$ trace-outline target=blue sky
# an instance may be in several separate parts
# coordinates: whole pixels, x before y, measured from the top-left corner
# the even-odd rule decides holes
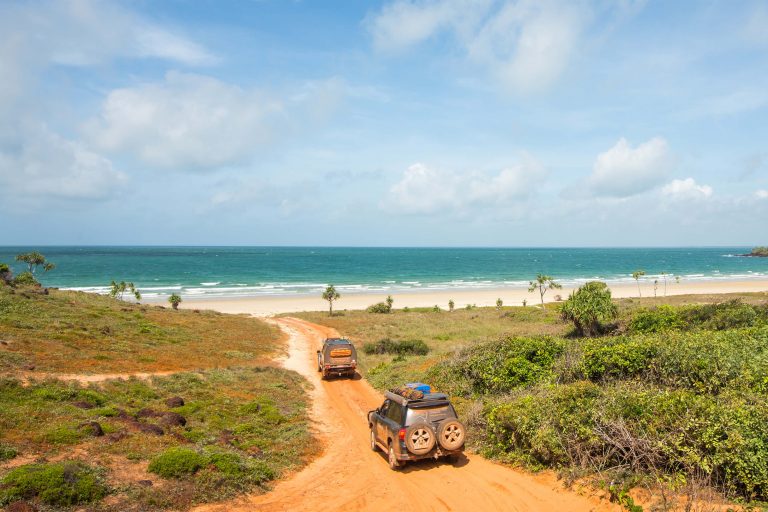
[[[0,3],[0,212],[3,228],[0,244],[400,245],[503,246],[751,245],[768,243],[768,1],[588,1],[472,0],[363,2],[355,1],[130,1],[56,0]]]

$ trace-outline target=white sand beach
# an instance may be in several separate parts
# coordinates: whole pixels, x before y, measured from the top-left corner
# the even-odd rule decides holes
[[[412,307],[431,307],[437,305],[443,309],[447,309],[449,300],[454,300],[456,309],[471,304],[481,307],[495,305],[497,299],[501,298],[506,306],[520,306],[526,299],[528,306],[540,303],[539,292],[529,292],[523,288],[494,288],[492,289],[459,289],[435,291],[412,291],[392,294],[395,308]],[[185,300],[180,307],[191,309],[209,309],[227,313],[242,313],[264,316],[294,312],[327,310],[328,304],[319,296],[296,295],[289,296],[256,297],[225,299]],[[748,292],[768,292],[768,280],[744,280],[740,281],[711,281],[667,282],[666,295],[709,294],[718,294]],[[376,302],[383,301],[386,295],[382,294],[361,294],[346,294],[334,304],[334,310],[356,310],[363,309]],[[612,284],[610,288],[615,298],[638,297],[638,287],[634,284]],[[544,298],[545,302],[553,302],[558,295],[565,299],[574,288],[565,288],[548,291]],[[641,282],[640,288],[643,297],[654,297],[654,283]],[[664,286],[661,282],[656,290],[656,296],[660,297],[664,296]]]

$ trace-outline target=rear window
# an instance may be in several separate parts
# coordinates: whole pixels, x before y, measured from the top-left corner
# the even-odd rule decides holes
[[[421,418],[429,423],[442,421],[444,419],[457,417],[452,405],[448,404],[435,407],[429,407],[409,408],[406,417],[406,426],[412,424]]]

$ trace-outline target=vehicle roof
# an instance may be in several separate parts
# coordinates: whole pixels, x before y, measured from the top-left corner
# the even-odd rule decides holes
[[[350,345],[351,343],[348,339],[342,338],[327,338],[325,341],[326,344],[339,345]]]
[[[400,404],[415,408],[422,407],[433,407],[437,406],[450,405],[450,401],[447,395],[443,393],[433,393],[425,394],[423,398],[419,399],[410,400],[389,391],[385,393],[385,397]]]

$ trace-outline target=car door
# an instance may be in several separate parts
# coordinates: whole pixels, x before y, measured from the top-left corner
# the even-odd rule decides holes
[[[403,413],[403,406],[393,401],[388,408],[386,416],[383,421],[386,425],[387,432],[395,439],[402,425]]]
[[[375,421],[374,426],[377,439],[381,442],[385,444],[387,439],[386,422],[385,424],[388,411],[391,404],[391,402],[388,398],[379,409],[378,413],[375,416]]]

